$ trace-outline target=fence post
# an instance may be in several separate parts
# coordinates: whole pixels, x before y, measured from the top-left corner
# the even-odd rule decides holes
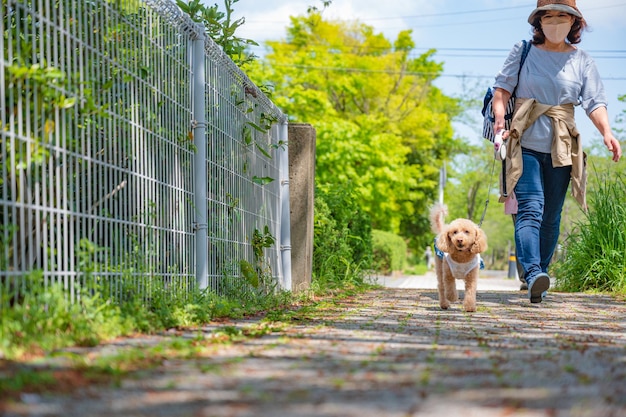
[[[191,87],[192,97],[192,119],[193,138],[196,149],[194,157],[194,188],[195,220],[194,224],[195,232],[195,243],[196,281],[199,289],[203,290],[208,287],[207,219],[207,175],[206,154],[207,150],[206,137],[206,95],[205,91],[206,79],[206,58],[205,47],[206,35],[204,35],[205,29],[203,25],[198,24],[198,35],[191,40],[191,55],[192,83]]]
[[[297,124],[291,123],[288,128],[289,146],[290,207],[291,238],[292,242],[291,252],[292,270],[292,291],[301,292],[310,288],[312,277],[314,233],[314,201],[316,130],[309,124]]]
[[[290,191],[289,178],[290,178],[288,140],[288,122],[286,121],[279,126],[279,143],[283,144],[279,148],[279,154],[280,190],[280,251],[282,270],[282,278],[281,286],[283,290],[292,291],[292,273],[291,250]]]

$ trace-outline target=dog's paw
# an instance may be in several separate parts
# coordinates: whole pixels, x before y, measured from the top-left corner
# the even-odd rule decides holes
[[[476,303],[474,302],[469,301],[465,300],[463,306],[464,304],[464,310],[467,312],[475,312],[476,310]]]
[[[441,309],[446,310],[450,307],[450,303],[446,301],[440,301],[440,305]]]

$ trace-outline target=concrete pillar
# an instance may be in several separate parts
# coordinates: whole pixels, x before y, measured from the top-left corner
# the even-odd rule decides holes
[[[310,124],[289,124],[288,129],[290,201],[291,249],[292,292],[299,292],[309,288],[312,280],[312,270],[314,215],[315,158],[316,140],[316,131]]]

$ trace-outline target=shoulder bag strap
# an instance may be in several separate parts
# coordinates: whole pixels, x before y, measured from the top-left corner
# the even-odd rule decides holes
[[[518,72],[518,85],[519,83],[519,77],[521,73],[521,70],[523,66],[529,52],[531,46],[531,42],[530,41],[522,40],[523,44],[522,49],[522,53],[520,62],[520,66]],[[512,97],[516,97],[517,84],[513,90]]]

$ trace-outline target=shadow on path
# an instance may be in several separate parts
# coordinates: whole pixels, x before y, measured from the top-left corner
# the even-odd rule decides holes
[[[481,291],[478,296],[478,312],[464,313],[459,302],[446,312],[439,309],[436,292],[432,289],[382,288],[343,301],[309,319],[291,323],[280,332],[228,346],[219,345],[206,357],[184,360],[167,361],[156,370],[141,372],[123,381],[119,387],[87,387],[67,396],[32,396],[10,406],[3,416],[212,416],[338,416],[378,417],[411,416],[626,416],[626,305],[608,296],[551,293],[545,302],[531,305],[520,291]]]

